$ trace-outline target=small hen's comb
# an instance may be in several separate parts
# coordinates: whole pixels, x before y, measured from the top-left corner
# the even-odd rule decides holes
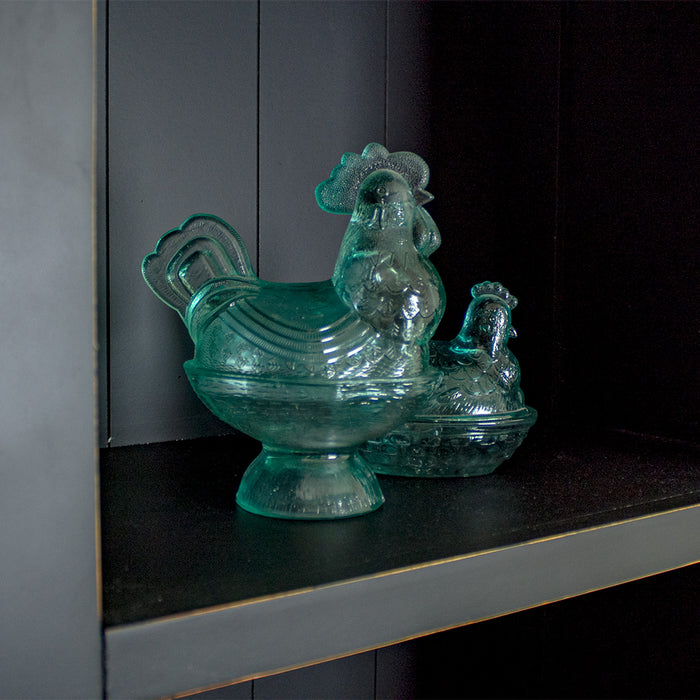
[[[341,163],[332,170],[330,177],[319,184],[315,191],[317,203],[325,212],[344,214],[351,214],[354,208],[357,195],[360,186],[367,176],[378,169],[385,168],[401,174],[411,186],[417,204],[422,205],[432,200],[433,196],[424,190],[429,180],[429,168],[426,162],[416,154],[406,151],[391,153],[383,146],[377,143],[370,143],[364,149],[361,155],[348,151],[341,157]]]
[[[517,306],[518,302],[517,298],[511,294],[503,285],[498,282],[485,281],[472,287],[471,292],[472,297],[475,299],[480,296],[489,295],[498,297],[504,301],[512,311]]]

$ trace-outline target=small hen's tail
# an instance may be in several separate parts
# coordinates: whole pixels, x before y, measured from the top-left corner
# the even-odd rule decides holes
[[[213,278],[230,277],[256,278],[245,245],[236,231],[222,220],[210,215],[198,214],[187,219],[180,227],[169,232],[160,238],[154,251],[145,257],[142,264],[142,273],[150,288],[163,302],[176,310],[183,318],[192,294]]]

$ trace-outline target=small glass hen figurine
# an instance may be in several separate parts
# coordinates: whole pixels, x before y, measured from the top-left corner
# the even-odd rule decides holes
[[[263,281],[256,276],[243,242],[229,225],[214,216],[196,215],[162,237],[143,263],[143,276],[156,295],[180,314],[195,344],[195,357],[184,365],[196,394],[220,419],[263,442],[262,452],[246,471],[237,495],[237,504],[250,511],[268,516],[309,519],[346,517],[372,511],[384,501],[375,475],[356,449],[366,440],[382,435],[415,414],[440,373],[429,365],[429,341],[442,316],[445,299],[440,276],[427,258],[440,244],[439,232],[423,205],[433,198],[424,190],[429,178],[428,164],[411,152],[390,153],[382,145],[370,143],[361,154],[349,153],[316,190],[317,203],[328,212],[351,214],[332,278],[323,282],[286,284]]]
[[[430,341],[431,364],[442,372],[442,377],[429,401],[413,420],[379,440],[371,440],[362,450],[377,472],[403,476],[473,476],[490,473],[514,453],[536,420],[537,411],[525,405],[523,393],[520,388],[520,366],[508,347],[508,340],[517,335],[511,324],[511,312],[519,302],[502,284],[486,281],[471,288],[472,300],[467,310],[461,330],[451,341]]]
[[[518,300],[499,283],[492,283],[488,281],[474,286],[471,291],[473,299],[468,308],[459,334],[451,341],[431,341],[431,364],[441,369],[444,375],[441,383],[425,409],[426,413],[437,415],[488,415],[506,413],[524,408],[524,398],[520,386],[520,368],[517,360],[508,347],[508,339],[518,336],[511,323],[511,311],[517,306]]]

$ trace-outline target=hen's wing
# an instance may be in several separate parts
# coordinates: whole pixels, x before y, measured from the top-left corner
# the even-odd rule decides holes
[[[281,374],[301,372],[304,376],[326,375],[343,367],[350,368],[368,360],[366,351],[376,340],[376,332],[354,312],[341,302],[329,281],[307,284],[277,284],[261,281],[254,287],[240,287],[237,291],[235,280],[224,282],[231,294],[231,301],[222,313],[217,314],[207,333],[218,338],[212,349],[226,347],[226,358],[208,354],[206,338],[197,345],[201,360],[218,365],[224,363],[233,370],[259,373],[271,373],[278,367]]]
[[[444,373],[443,379],[432,400],[431,413],[465,415],[488,414],[510,411],[520,407],[520,395],[517,384],[518,374],[517,365],[508,354],[501,352],[494,360],[487,352],[480,348],[462,349],[458,355],[453,350],[449,341],[432,341],[431,346],[431,363],[440,368]]]

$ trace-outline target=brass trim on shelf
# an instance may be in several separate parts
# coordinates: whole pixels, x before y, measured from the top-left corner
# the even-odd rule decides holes
[[[258,679],[290,672],[317,665],[330,662],[412,641],[424,637],[496,619],[507,615],[519,613],[597,592],[619,585],[624,585],[680,569],[686,568],[700,563],[699,559],[681,566],[664,569],[606,586],[596,587],[572,594],[477,619],[436,628],[423,632],[403,637],[375,646],[361,648],[345,653],[324,657],[300,664],[295,664],[262,673],[249,674],[226,682],[196,688],[163,697],[178,700],[182,698],[194,697],[200,693],[207,692],[229,687]],[[700,504],[662,512],[667,513],[700,507]],[[552,537],[531,541],[536,542],[557,539],[557,537]],[[418,566],[404,569],[401,571],[422,568]],[[594,530],[599,528],[588,528]]]
[[[151,626],[212,614],[281,599],[305,595],[313,592],[341,587],[365,581],[369,581],[463,561],[496,553],[577,536],[586,533],[608,529],[635,522],[647,520],[674,513],[696,509],[700,509],[700,503],[670,509],[565,532],[516,543],[429,561],[318,585],[306,586],[302,588],[245,599],[229,603],[220,604],[145,620],[116,625],[107,627],[106,632],[125,630],[132,628]],[[603,586],[564,597],[542,602],[530,607],[536,607],[609,587]],[[623,582],[628,582],[665,572],[662,570]],[[683,566],[700,563],[700,559],[681,565]],[[442,631],[454,628],[450,626],[429,632]],[[455,623],[454,627],[459,627],[472,622]],[[494,616],[499,617],[522,609],[518,609]],[[363,651],[359,650],[350,654],[343,654],[337,659]],[[476,622],[492,618],[487,617],[473,622]],[[415,637],[425,636],[420,634]]]

